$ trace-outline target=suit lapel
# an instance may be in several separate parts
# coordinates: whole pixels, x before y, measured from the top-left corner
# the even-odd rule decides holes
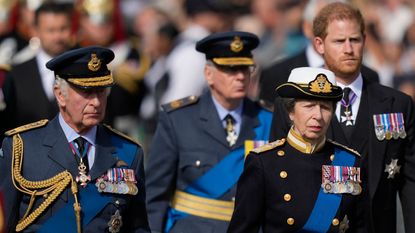
[[[362,95],[358,112],[355,124],[350,141],[350,147],[362,153],[364,153],[364,148],[367,143],[369,136],[370,131],[369,130],[371,122],[371,117],[369,111],[368,94],[366,90],[366,87],[364,86],[362,91]]]
[[[94,180],[103,174],[109,169],[115,165],[117,161],[117,159],[113,154],[116,152],[115,147],[113,147],[110,139],[111,137],[103,127],[99,125],[97,132],[96,144],[95,161],[90,171],[91,178],[92,182]]]
[[[200,102],[201,106],[200,107],[200,118],[202,127],[201,128],[215,140],[227,147],[228,147],[228,143],[226,139],[226,135],[225,130],[222,126],[222,124],[216,109],[210,95],[206,93],[201,97]]]
[[[65,170],[68,170],[74,178],[78,172],[76,161],[72,153],[68,142],[60,125],[57,116],[49,123],[50,125],[47,130],[45,138],[43,144],[46,146],[51,148],[47,156],[59,166]]]
[[[51,148],[48,151],[48,157],[52,162],[55,166],[52,165],[46,173],[44,179],[48,179],[65,170],[69,171],[74,179],[78,174],[77,163],[75,158],[71,150],[68,142],[60,125],[57,116],[48,124],[45,134],[46,135],[43,142],[43,146]],[[70,191],[68,187],[59,197],[65,202],[67,202]]]
[[[380,177],[383,172],[384,167],[384,163],[387,141],[379,141],[375,135],[373,119],[372,118],[374,114],[390,113],[392,108],[392,100],[390,97],[386,97],[373,88],[378,84],[368,82],[366,90],[367,90],[368,102],[368,114],[369,118],[368,127],[368,137],[369,142],[367,154],[361,156],[365,156],[369,155],[367,159],[368,163],[368,169],[369,187],[370,197],[373,197],[380,179]]]

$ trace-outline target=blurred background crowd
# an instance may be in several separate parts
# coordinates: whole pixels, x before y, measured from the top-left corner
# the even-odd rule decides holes
[[[47,51],[48,45],[68,43],[65,49],[90,45],[98,45],[111,48],[117,56],[110,66],[117,84],[112,90],[108,104],[107,123],[137,139],[142,142],[145,150],[155,130],[158,108],[163,104],[190,95],[200,95],[206,86],[203,74],[204,58],[202,54],[196,52],[194,48],[196,42],[211,33],[233,29],[252,32],[261,38],[260,46],[254,51],[257,67],[250,92],[251,99],[257,99],[260,91],[258,87],[261,71],[283,59],[295,55],[306,48],[309,42],[304,24],[308,14],[314,14],[304,10],[308,0],[54,0],[69,11],[72,18],[68,33],[60,37],[52,35],[51,31],[42,31],[40,21],[36,22],[35,11],[48,0],[0,0],[0,88],[1,131],[3,131],[19,125],[55,115],[57,111],[50,107],[43,116],[18,115],[18,108],[30,108],[39,109],[45,104],[30,96],[30,104],[23,104],[17,95],[18,90],[25,90],[24,95],[36,89],[30,80],[35,76],[45,76],[47,71],[39,70],[33,72],[23,68],[23,85],[13,81],[21,65],[40,55],[42,50]],[[352,2],[363,12],[367,24],[366,47],[364,64],[378,72],[381,83],[398,89],[415,98],[415,0],[357,0]],[[45,97],[52,103],[55,99],[42,77]],[[58,50],[48,54],[53,57],[62,52]]]

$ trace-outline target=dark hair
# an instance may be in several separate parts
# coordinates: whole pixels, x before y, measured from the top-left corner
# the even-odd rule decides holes
[[[290,98],[282,97],[281,100],[282,98],[283,105],[285,109],[286,109],[288,113],[290,113],[294,111],[295,104],[298,99],[294,98]],[[333,108],[333,112],[334,112],[337,104],[337,102],[335,101],[331,101],[332,103]]]
[[[73,9],[73,4],[71,3],[64,3],[50,2],[46,2],[40,6],[35,12],[35,16],[34,23],[36,25],[38,25],[39,18],[41,14],[47,13],[62,14],[66,15],[70,20],[72,15]]]

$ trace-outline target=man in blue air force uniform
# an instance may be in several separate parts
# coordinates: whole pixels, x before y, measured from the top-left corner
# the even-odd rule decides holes
[[[225,232],[233,212],[236,183],[242,171],[245,153],[254,147],[268,140],[271,113],[250,100],[246,96],[252,70],[254,66],[251,50],[257,47],[259,40],[254,34],[242,32],[225,32],[211,35],[199,41],[196,46],[196,50],[205,54],[207,60],[203,72],[211,90],[199,97],[193,96],[178,100],[165,105],[160,113],[158,125],[151,147],[146,168],[146,182],[148,215],[152,232]]]
[[[8,131],[3,144],[3,153],[0,157],[0,189],[5,190],[5,213],[7,232],[138,232],[149,232],[146,214],[143,163],[143,152],[139,145],[108,127],[100,124],[104,116],[109,89],[114,83],[111,73],[107,68],[107,64],[114,59],[114,53],[110,50],[98,47],[87,47],[64,53],[48,62],[46,66],[55,72],[54,93],[59,106],[59,114],[52,121],[43,120]]]

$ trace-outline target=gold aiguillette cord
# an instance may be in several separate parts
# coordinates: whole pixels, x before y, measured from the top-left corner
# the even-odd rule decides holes
[[[19,134],[15,134],[13,137],[12,168],[12,177],[13,185],[21,192],[31,196],[30,202],[25,214],[16,226],[16,231],[18,232],[22,231],[36,220],[65,189],[70,182],[71,184],[71,190],[74,197],[74,209],[76,218],[77,230],[78,233],[82,233],[81,224],[81,207],[77,197],[78,190],[77,185],[70,173],[66,170],[48,179],[39,181],[29,181],[24,178],[21,173],[23,158],[23,141]],[[37,196],[43,196],[45,199],[37,208],[30,213],[34,203]]]

